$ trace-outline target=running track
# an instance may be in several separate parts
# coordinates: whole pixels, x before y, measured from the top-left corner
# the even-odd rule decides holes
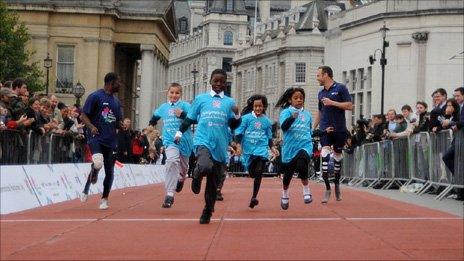
[[[335,202],[332,198],[328,205],[320,205],[323,192],[323,185],[310,183],[315,200],[310,206],[303,203],[300,181],[293,179],[291,186],[290,208],[286,211],[280,210],[280,179],[271,178],[263,180],[259,206],[252,210],[247,208],[253,180],[245,178],[231,178],[226,181],[224,191],[225,201],[217,203],[212,223],[208,225],[197,224],[203,203],[203,196],[191,193],[189,181],[178,196],[172,209],[161,209],[164,189],[163,184],[113,191],[110,198],[110,209],[106,211],[98,210],[98,198],[94,195],[85,205],[75,200],[37,209],[1,216],[1,259],[37,259],[80,259],[176,259],[217,259],[236,260],[240,259],[291,260],[323,259],[360,260],[384,259],[390,260],[419,259],[464,260],[463,219],[449,214],[388,199],[365,192],[343,188],[343,201]]]

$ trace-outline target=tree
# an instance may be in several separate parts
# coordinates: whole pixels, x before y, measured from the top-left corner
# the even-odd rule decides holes
[[[4,0],[0,0],[0,80],[13,80],[18,77],[23,77],[26,81],[30,92],[44,90],[45,86],[41,78],[43,75],[41,70],[39,69],[38,62],[31,62],[31,57],[33,52],[26,49],[26,44],[31,38],[24,23],[19,22],[18,14],[8,9]]]

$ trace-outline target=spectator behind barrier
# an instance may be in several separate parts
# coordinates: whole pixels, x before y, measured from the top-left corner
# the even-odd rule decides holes
[[[427,111],[427,107],[428,107],[426,103],[422,101],[418,101],[416,104],[416,115],[418,116],[418,120],[412,123],[413,127],[413,133],[424,132],[429,131],[430,127],[430,116],[428,112]]]
[[[438,120],[441,124],[437,126],[432,128],[433,133],[434,132],[438,132],[444,129],[448,129],[451,128],[456,125],[459,121],[459,105],[456,101],[455,99],[448,99],[446,102],[445,109],[445,113],[444,115],[439,117]]]
[[[381,114],[377,114],[372,116],[372,123],[373,125],[370,131],[367,136],[367,140],[371,142],[378,142],[384,139],[385,139],[384,132],[386,130],[386,126],[384,122],[384,116]]]
[[[123,163],[128,163],[132,162],[132,155],[131,142],[133,138],[133,133],[131,129],[131,121],[128,117],[123,120],[123,125],[121,129],[118,130],[117,139],[118,137],[118,147],[117,156],[119,161]]]
[[[387,129],[386,131],[390,132],[394,132],[395,128],[396,128],[396,124],[395,120],[396,112],[394,109],[389,109],[387,112],[386,121],[387,119]]]
[[[447,93],[445,89],[439,88],[432,93],[433,104],[433,108],[430,114],[430,131],[432,131],[436,127],[438,128],[441,124],[439,120],[439,116],[444,116],[446,107]]]

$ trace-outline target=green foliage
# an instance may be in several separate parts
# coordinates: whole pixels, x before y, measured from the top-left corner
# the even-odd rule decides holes
[[[24,23],[20,23],[18,16],[15,12],[8,9],[4,0],[0,0],[0,80],[12,80],[18,77],[21,77],[25,79],[27,83],[29,91],[32,92],[43,90],[45,87],[41,79],[42,75],[42,72],[39,68],[39,62],[30,63],[32,52],[26,49],[26,44],[31,38]]]

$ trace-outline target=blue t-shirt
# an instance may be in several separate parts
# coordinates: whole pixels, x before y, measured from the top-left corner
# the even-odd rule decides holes
[[[240,126],[235,130],[236,135],[243,134],[242,143],[242,149],[245,166],[247,169],[249,165],[249,159],[251,155],[260,156],[264,158],[268,158],[269,154],[268,150],[269,144],[269,140],[272,139],[272,123],[266,115],[262,115],[258,118],[254,113],[250,113],[243,116]]]
[[[174,137],[176,132],[179,128],[183,120],[175,115],[175,110],[179,109],[186,113],[188,113],[190,109],[190,104],[184,101],[179,101],[173,104],[169,102],[162,104],[159,108],[154,111],[153,115],[161,118],[164,124],[162,132],[163,140],[163,145],[166,147],[170,146],[174,146],[178,148],[181,154],[186,157],[189,157],[191,153],[193,145],[192,132],[189,128],[183,135],[181,139],[179,144],[174,144]]]
[[[194,101],[191,109],[189,112],[187,117],[192,120],[198,120],[198,122],[194,138],[194,147],[195,149],[202,145],[208,148],[214,160],[223,163],[227,163],[227,150],[231,135],[229,127],[229,119],[234,118],[232,107],[235,106],[235,101],[231,98],[227,96],[220,97],[218,96],[212,97],[209,92],[197,96]]]
[[[113,95],[110,95],[105,92],[103,88],[90,94],[87,99],[83,108],[83,112],[87,115],[91,122],[98,130],[99,134],[95,136],[91,134],[90,129],[88,129],[87,138],[89,143],[97,142],[110,148],[116,149],[117,145],[116,130],[121,119],[120,101]]]
[[[320,129],[324,130],[329,127],[334,127],[335,132],[346,132],[347,130],[346,125],[345,112],[346,111],[334,106],[326,106],[321,102],[322,98],[328,98],[334,101],[339,102],[351,102],[351,97],[345,85],[336,82],[327,90],[323,87],[318,94],[318,108],[321,113],[320,124]]]
[[[311,114],[307,111],[303,109],[299,110],[291,106],[281,111],[279,120],[281,127],[285,120],[292,116],[292,112],[299,111],[299,114],[288,130],[283,132],[282,160],[283,163],[289,163],[297,154],[300,150],[304,150],[311,156],[313,151],[312,136],[312,118]]]

